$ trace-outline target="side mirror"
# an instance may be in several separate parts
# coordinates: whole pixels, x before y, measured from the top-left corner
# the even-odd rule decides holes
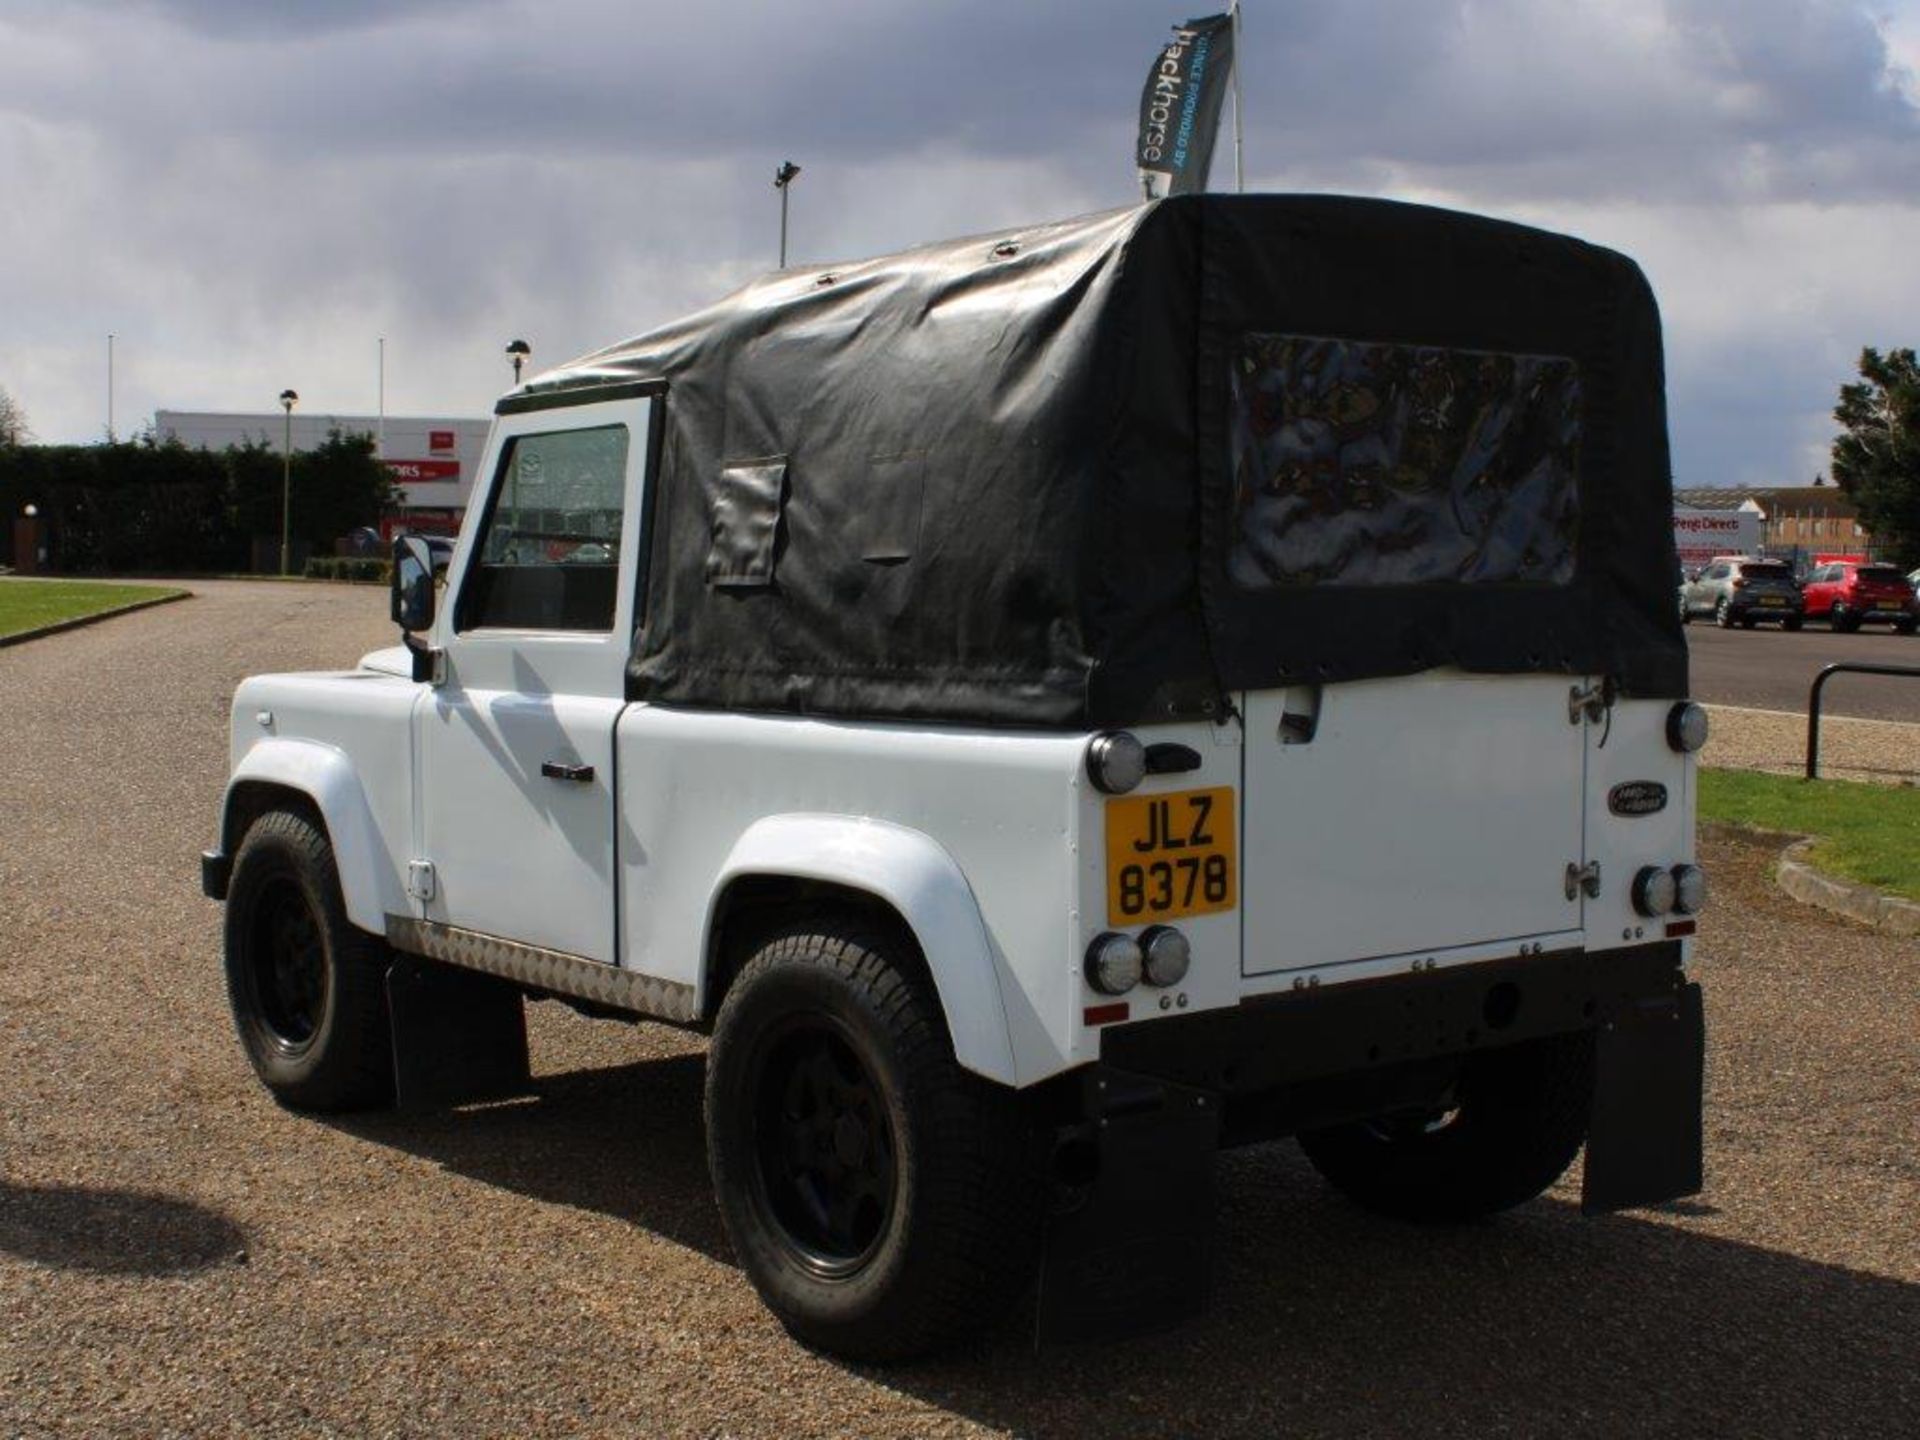
[[[392,556],[391,595],[391,618],[404,632],[415,633],[430,628],[434,619],[436,599],[431,555],[427,543],[422,537],[410,535],[395,539]]]
[[[445,679],[444,652],[435,650],[417,636],[432,626],[436,607],[436,590],[431,553],[424,538],[410,535],[397,538],[394,542],[391,583],[391,618],[401,629],[403,642],[412,655],[414,681],[440,685]]]

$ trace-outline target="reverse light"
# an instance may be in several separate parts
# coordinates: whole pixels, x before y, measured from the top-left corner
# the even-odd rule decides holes
[[[1675,866],[1671,873],[1674,884],[1674,910],[1683,915],[1694,915],[1704,908],[1708,892],[1707,879],[1703,869],[1689,864]]]
[[[1085,975],[1090,987],[1103,994],[1115,996],[1123,995],[1139,984],[1143,974],[1143,955],[1140,945],[1133,937],[1115,932],[1107,932],[1096,937],[1089,947],[1085,962]]]
[[[1709,736],[1709,720],[1704,707],[1692,702],[1682,702],[1673,706],[1668,713],[1666,728],[1667,739],[1671,748],[1681,753],[1692,754],[1703,748]]]
[[[1144,978],[1153,985],[1165,987],[1177,984],[1188,974],[1191,956],[1189,942],[1182,933],[1170,926],[1153,926],[1142,933],[1139,941],[1143,957]]]
[[[1138,786],[1146,773],[1147,756],[1145,746],[1131,733],[1121,731],[1099,735],[1090,743],[1087,754],[1087,770],[1094,786],[1103,793],[1112,795],[1126,794]]]
[[[1650,918],[1657,918],[1674,911],[1678,885],[1678,871],[1689,867],[1676,867],[1675,871],[1655,866],[1641,868],[1631,884],[1631,901],[1639,913]]]

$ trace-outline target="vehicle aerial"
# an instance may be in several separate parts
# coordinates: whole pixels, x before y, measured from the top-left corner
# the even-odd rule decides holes
[[[1851,632],[1868,623],[1886,623],[1901,634],[1912,635],[1920,624],[1920,606],[1912,583],[1892,564],[1851,561],[1831,561],[1810,571],[1804,587],[1806,614],[1809,619],[1825,619],[1834,631]]]
[[[1363,1207],[1416,1220],[1474,1220],[1540,1195],[1585,1147],[1583,1205],[1595,1212],[1666,1201],[1701,1187],[1702,1002],[1686,968],[1707,881],[1694,862],[1694,760],[1707,735],[1670,586],[1675,569],[1658,311],[1631,261],[1566,237],[1424,207],[1343,198],[1205,195],[765,278],[702,313],[538,376],[502,399],[444,593],[417,537],[397,543],[391,606],[404,643],[341,673],[250,677],[233,697],[230,777],[202,884],[225,905],[225,966],[238,1036],[267,1089],[302,1111],[466,1103],[525,1090],[527,999],[710,1032],[704,1104],[714,1191],[737,1257],[768,1306],[807,1344],[873,1361],[945,1345],[1027,1302],[1043,1338],[1107,1336],[1182,1319],[1206,1302],[1216,1151],[1295,1136],[1324,1177]]]
[[[1720,556],[1681,584],[1679,605],[1683,624],[1700,615],[1711,616],[1723,629],[1738,625],[1749,629],[1763,619],[1789,630],[1799,630],[1803,625],[1804,610],[1800,587],[1786,561],[1740,556]]]

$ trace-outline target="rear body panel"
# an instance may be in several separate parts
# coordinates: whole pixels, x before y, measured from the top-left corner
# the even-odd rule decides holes
[[[1583,892],[1565,893],[1565,868],[1582,863],[1585,726],[1570,722],[1566,678],[1475,676],[1439,671],[1424,675],[1323,687],[1312,737],[1284,722],[1289,705],[1305,706],[1298,691],[1261,691],[1245,697],[1244,975],[1324,970],[1359,961],[1416,958],[1478,946],[1579,943]]]

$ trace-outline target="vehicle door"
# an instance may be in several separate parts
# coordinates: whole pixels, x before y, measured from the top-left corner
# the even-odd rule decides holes
[[[1820,566],[1811,572],[1803,591],[1806,614],[1810,616],[1823,615],[1830,609],[1833,599],[1833,574],[1835,566]]]
[[[503,415],[489,447],[484,493],[475,495],[447,593],[452,602],[441,629],[445,680],[415,712],[418,850],[431,875],[414,874],[419,917],[607,963],[616,963],[614,729],[625,703],[624,672],[645,548],[643,515],[657,393],[614,400]]]

